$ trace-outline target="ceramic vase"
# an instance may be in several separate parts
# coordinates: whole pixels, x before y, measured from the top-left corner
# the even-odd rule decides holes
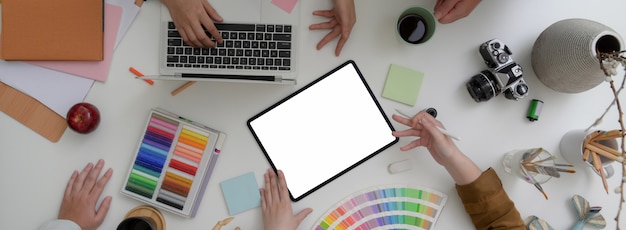
[[[612,29],[605,25],[591,20],[574,18],[562,20],[551,25],[542,32],[534,43],[531,60],[534,71],[539,80],[548,87],[556,91],[566,93],[578,93],[586,91],[595,87],[604,81],[605,76],[600,67],[596,54],[596,50],[603,52],[619,51],[625,47],[622,38]]]

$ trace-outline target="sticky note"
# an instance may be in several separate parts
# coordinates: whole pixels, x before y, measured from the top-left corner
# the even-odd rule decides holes
[[[420,72],[398,65],[392,64],[390,67],[385,84],[382,95],[385,98],[406,104],[412,106],[416,104],[417,99],[421,86],[424,74]]]
[[[297,0],[272,0],[272,3],[280,8],[290,14],[293,10],[297,2]]]
[[[221,186],[222,192],[226,202],[230,215],[234,215],[253,208],[260,207],[261,199],[258,185],[255,176],[253,172],[249,172],[240,176],[235,177],[222,182],[221,181]]]

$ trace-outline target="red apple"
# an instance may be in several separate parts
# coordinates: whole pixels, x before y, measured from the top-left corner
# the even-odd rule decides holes
[[[71,107],[67,114],[66,119],[68,124],[70,128],[79,133],[85,134],[89,133],[93,131],[98,127],[100,120],[100,113],[98,109],[92,104],[84,102],[79,103]]]

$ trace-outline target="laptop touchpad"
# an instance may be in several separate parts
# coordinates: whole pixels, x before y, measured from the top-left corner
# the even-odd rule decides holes
[[[261,0],[211,0],[210,3],[213,7],[224,20],[224,22],[228,23],[233,22],[252,23],[261,22]]]

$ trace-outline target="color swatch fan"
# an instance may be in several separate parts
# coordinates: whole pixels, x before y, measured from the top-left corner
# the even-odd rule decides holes
[[[443,193],[427,188],[403,185],[387,185],[389,186],[374,187],[356,193],[343,200],[321,217],[312,230],[326,230],[330,229],[345,230],[394,229],[433,229],[436,222],[447,200],[447,196]]]

